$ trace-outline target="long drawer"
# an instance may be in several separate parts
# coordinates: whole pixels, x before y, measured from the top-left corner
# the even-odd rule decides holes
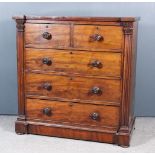
[[[50,72],[51,71],[62,72],[79,74],[83,75],[104,76],[113,76],[120,77],[121,75],[121,53],[105,52],[92,52],[76,51],[64,50],[44,49],[38,49],[26,48],[25,51],[25,68],[28,70],[38,70]]]
[[[56,98],[77,99],[83,100],[100,101],[104,101],[115,102],[120,103],[121,95],[121,84],[120,80],[110,79],[84,77],[70,76],[64,76],[57,74],[50,74],[52,75],[44,74],[39,74],[30,73],[26,74],[25,78],[26,86],[25,84],[26,94],[29,95],[46,96],[52,98]]]
[[[26,114],[28,119],[37,119],[45,121],[50,121],[58,123],[65,123],[76,124],[92,126],[101,126],[99,127],[106,126],[110,126],[117,127],[119,124],[119,107],[95,105],[81,104],[77,103],[73,104],[71,104],[68,102],[48,101],[48,100],[28,99],[26,99]]]

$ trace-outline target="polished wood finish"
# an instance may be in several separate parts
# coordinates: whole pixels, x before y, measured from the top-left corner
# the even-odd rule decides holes
[[[103,22],[124,22],[122,21],[127,22],[134,22],[139,20],[141,18],[137,17],[75,17],[61,16],[63,17],[55,16],[14,16],[13,19],[16,20],[25,18],[23,19],[28,20],[42,20],[42,22],[47,21],[45,20],[51,21],[49,20],[58,21],[82,21],[89,22],[87,21],[94,22],[98,21]]]
[[[71,125],[92,126],[93,128],[97,127],[102,129],[105,125],[106,126],[118,127],[119,123],[119,107],[117,107],[97,105],[82,104],[69,102],[49,101],[44,100],[32,99],[28,99],[26,100],[27,118],[30,119],[38,119],[48,121],[55,123],[63,123],[61,124],[67,123]],[[50,115],[48,114],[43,113],[44,108],[48,108],[51,110]],[[91,115],[94,113],[98,113],[99,117],[95,120],[94,120]]]
[[[113,49],[122,49],[123,45],[123,36],[122,27],[120,26],[101,26],[95,25],[97,26],[87,25],[76,25],[74,26],[73,37],[73,41],[74,41],[73,45],[75,48],[82,49],[93,50],[98,51],[96,50]],[[94,35],[99,35],[98,36],[98,37],[96,36],[96,40]],[[101,39],[97,39],[99,38],[103,38]]]
[[[21,120],[25,121],[25,104],[24,106],[25,101],[23,100],[25,100],[24,87],[24,73],[23,75],[24,69],[24,41],[23,37],[24,38],[25,18],[24,16],[23,19],[17,19],[16,22],[17,33],[16,31],[17,35],[16,34],[17,47],[17,59],[18,63],[17,64],[18,80],[18,118],[19,122]]]
[[[17,134],[25,134],[27,133],[87,140],[102,142],[112,143],[127,147],[129,144],[134,125],[133,101],[134,101],[135,74],[136,54],[137,18],[129,17],[51,17],[32,17],[25,16],[21,17],[12,17],[16,20],[17,26],[18,80],[18,99],[19,115],[17,119],[15,129]]]
[[[26,83],[25,89],[25,93],[28,95],[45,96],[52,98],[58,99],[61,98],[66,98],[71,100],[74,99],[86,100],[99,101],[120,102],[121,98],[121,87],[120,80],[112,80],[97,78],[80,77],[72,76],[63,76],[52,74],[52,77],[51,75],[43,74],[26,74],[26,79],[25,83]],[[101,90],[101,93],[93,93],[92,88],[97,87]],[[44,88],[44,84],[48,84],[47,83],[52,86],[51,90],[48,90]]]
[[[87,51],[89,52],[82,51],[62,50],[61,51],[53,49],[34,49],[29,48],[25,49],[25,66],[26,70],[31,71],[36,70],[36,71],[57,72],[64,72],[70,74],[74,69],[74,74],[98,76],[113,77],[121,77],[121,66],[122,60],[121,53],[109,52],[102,52],[102,58],[100,52],[93,52]],[[43,58],[47,58],[52,62],[49,64],[43,63]],[[97,66],[93,66],[93,62],[97,61],[101,63]]]
[[[70,27],[69,25],[57,24],[25,24],[25,46],[29,47],[44,48],[56,48],[61,49],[69,47],[70,43]],[[45,33],[49,33],[47,34],[51,36],[52,37],[45,36]]]

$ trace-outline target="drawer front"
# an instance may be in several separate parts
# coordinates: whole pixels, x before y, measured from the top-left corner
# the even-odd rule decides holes
[[[118,50],[123,48],[123,34],[122,27],[120,26],[102,26],[84,25],[75,25],[74,28],[74,36],[73,34],[74,42],[74,47],[79,49],[94,50],[94,51],[108,49],[118,49]]]
[[[119,122],[119,107],[107,106],[96,105],[84,104],[80,104],[78,103],[72,104],[68,102],[63,102],[53,101],[34,99],[27,99],[26,102],[26,113],[28,118],[33,119],[47,120],[60,123],[68,123],[75,124],[101,126],[118,126]]]
[[[115,102],[119,103],[120,102],[121,94],[121,87],[120,80],[112,80],[97,78],[76,77],[72,76],[73,77],[56,75],[35,74],[31,73],[33,74],[27,74],[26,77],[26,93],[29,95],[34,95],[45,96],[53,98],[57,98],[76,99],[84,100],[99,101],[104,101]]]
[[[97,52],[93,52],[73,51],[58,50],[46,49],[48,50],[42,49],[28,49],[30,48],[26,49],[26,69],[29,70],[39,70],[46,71],[51,72],[49,71],[63,72],[79,74],[83,75],[83,74],[87,75],[104,76],[115,76],[120,77],[121,71],[121,54],[119,53],[101,52],[103,53]]]
[[[69,47],[70,43],[70,27],[69,25],[57,24],[25,24],[25,45],[29,47],[44,48],[65,48]]]

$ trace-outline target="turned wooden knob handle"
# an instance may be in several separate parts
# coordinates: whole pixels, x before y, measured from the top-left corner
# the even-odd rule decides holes
[[[102,41],[104,39],[103,36],[102,36],[98,34],[94,34],[90,36],[90,39],[93,41]]]
[[[93,112],[95,113],[93,113],[90,115],[91,119],[95,120],[99,120],[99,116],[100,118],[99,113]]]
[[[48,58],[43,58],[42,61],[42,63],[48,65],[49,67],[52,63],[52,60],[51,60]]]
[[[100,35],[96,35],[95,39],[96,37],[96,41],[102,41],[103,40],[103,36]]]
[[[50,91],[52,88],[52,87],[50,83],[44,83],[43,85],[43,89],[48,90],[46,91]]]
[[[102,67],[102,63],[100,61],[96,60],[95,60],[91,62],[91,66],[93,67],[100,68]]]
[[[48,107],[46,108],[44,108],[42,112],[43,112],[44,115],[50,116],[52,113],[52,109]]]
[[[91,92],[94,94],[98,94],[99,96],[102,92],[102,91],[99,87],[93,87],[91,90]]]
[[[43,38],[49,40],[53,37],[52,36],[49,32],[44,32],[42,35]]]

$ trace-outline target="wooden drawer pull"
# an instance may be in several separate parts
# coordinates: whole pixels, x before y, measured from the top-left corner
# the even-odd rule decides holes
[[[100,118],[99,113],[93,112],[95,113],[93,113],[90,115],[91,119],[95,120],[99,120],[99,116]]]
[[[43,58],[42,61],[42,63],[48,65],[49,67],[52,63],[52,60],[51,60],[48,58]]]
[[[43,85],[43,89],[48,90],[46,91],[51,91],[52,87],[50,83],[44,83]]]
[[[42,35],[43,38],[49,40],[53,37],[52,36],[49,32],[44,32]]]
[[[52,112],[52,109],[48,107],[46,109],[45,107],[42,111],[44,115],[51,116]]]
[[[92,67],[101,68],[102,67],[102,63],[100,61],[96,60],[95,60],[90,63]]]
[[[104,39],[103,36],[102,36],[98,34],[94,34],[90,36],[90,40],[93,41],[102,41]]]
[[[102,90],[98,87],[93,87],[91,90],[92,93],[94,94],[101,95],[102,94]]]

